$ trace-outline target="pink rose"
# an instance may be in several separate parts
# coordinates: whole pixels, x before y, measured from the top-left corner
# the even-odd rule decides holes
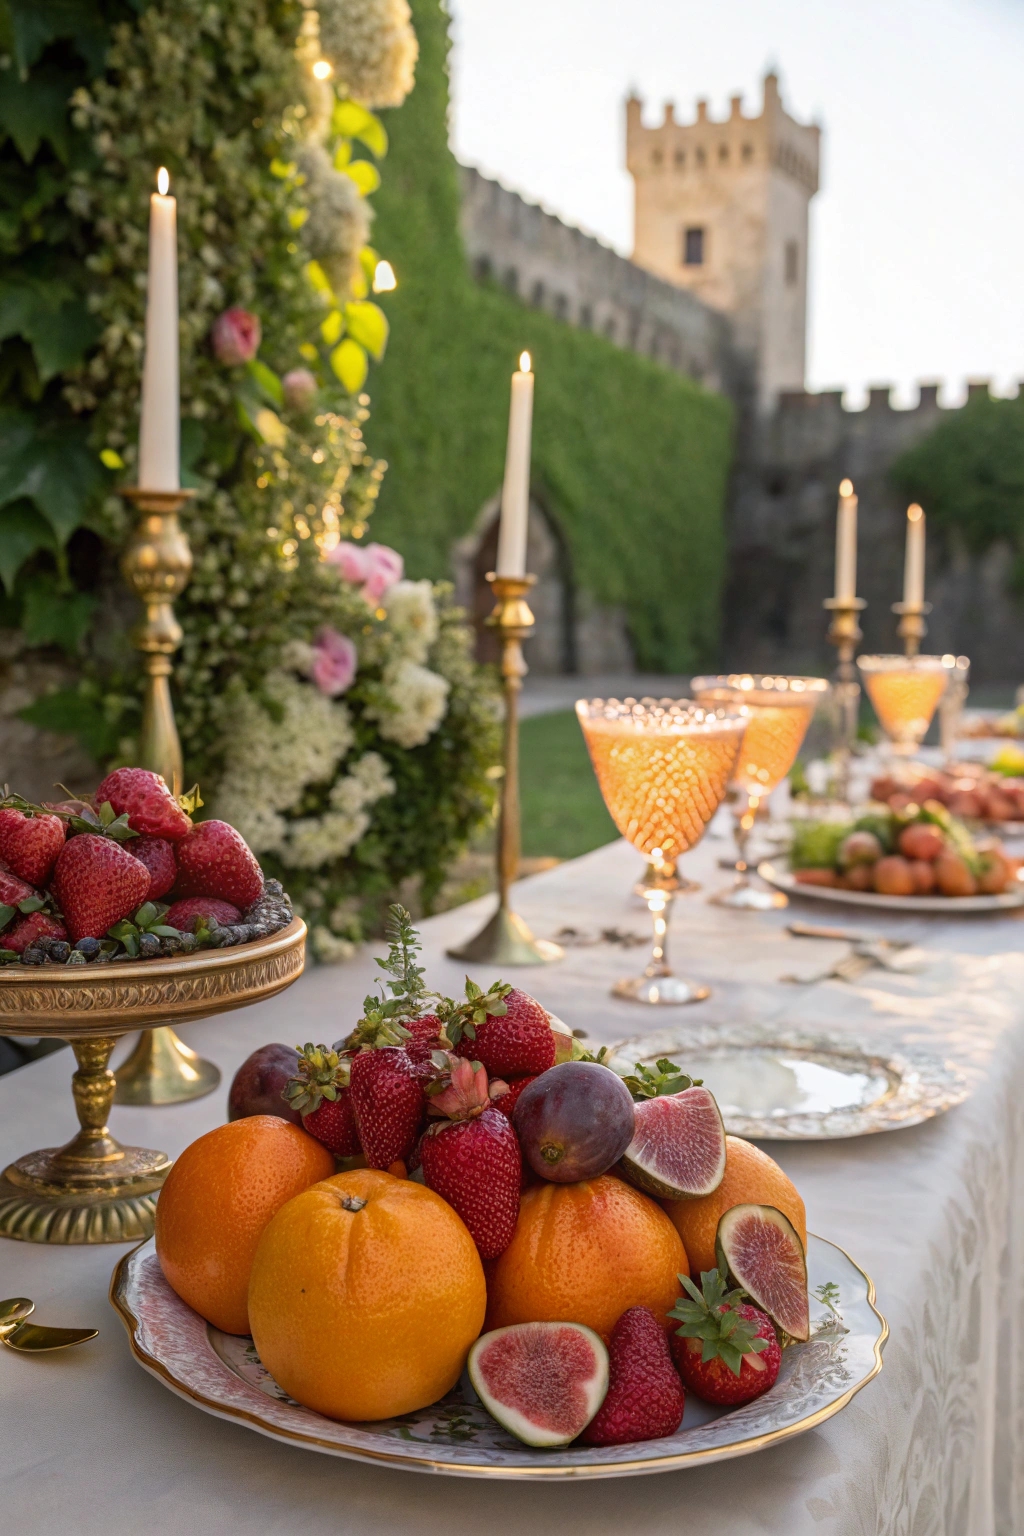
[[[222,313],[214,324],[211,335],[213,350],[217,360],[226,366],[233,367],[249,362],[256,356],[261,340],[261,325],[259,317],[241,307],[233,307]]]
[[[356,673],[358,656],[354,642],[328,625],[320,631],[314,641],[314,660],[312,668],[312,678],[319,690],[329,697],[336,697],[344,693],[351,685]]]
[[[368,563],[368,571],[363,588],[363,595],[370,604],[376,605],[390,586],[402,579],[404,571],[404,559],[399,553],[387,546],[372,543],[366,547],[365,553]]]
[[[318,384],[312,372],[305,368],[296,368],[286,373],[281,380],[286,404],[293,409],[302,410],[309,406],[318,394]]]
[[[334,546],[326,555],[327,562],[338,567],[341,578],[355,585],[361,585],[367,580],[369,573],[368,549],[351,542],[343,541]]]

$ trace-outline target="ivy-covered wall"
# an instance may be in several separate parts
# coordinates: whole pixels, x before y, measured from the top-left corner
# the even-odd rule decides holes
[[[684,672],[713,661],[717,645],[721,586],[726,553],[723,514],[731,451],[731,411],[726,401],[662,367],[527,307],[496,287],[479,286],[469,277],[459,235],[457,167],[448,145],[448,19],[437,0],[411,0],[421,50],[415,89],[402,107],[384,115],[391,143],[385,181],[375,200],[374,241],[393,261],[400,286],[383,300],[392,325],[387,365],[374,380],[371,448],[388,461],[373,533],[402,550],[413,575],[448,576],[453,541],[468,532],[483,503],[501,486],[510,376],[522,349],[532,352],[536,377],[533,464],[534,487],[565,533],[577,585],[599,603],[625,608],[638,664],[648,669]]]

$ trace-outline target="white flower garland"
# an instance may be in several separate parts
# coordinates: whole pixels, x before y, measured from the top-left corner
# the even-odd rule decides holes
[[[358,101],[371,108],[399,106],[413,87],[418,47],[407,0],[319,0],[319,37],[324,56],[333,66],[337,84]]]

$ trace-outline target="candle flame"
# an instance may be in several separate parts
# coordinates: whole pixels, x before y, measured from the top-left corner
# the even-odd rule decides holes
[[[165,167],[160,167],[157,173],[157,187],[158,193],[162,196],[166,196],[169,189],[169,173]]]
[[[520,354],[519,365],[520,371],[524,373],[530,373],[532,362],[530,353],[525,351]]]
[[[333,74],[333,66],[325,59],[320,59],[312,64],[312,75],[318,80],[326,80]]]
[[[393,291],[397,286],[397,280],[393,268],[387,260],[379,260],[376,266],[373,281],[373,291],[377,293]]]
[[[839,488],[839,495],[844,498],[851,497],[854,493],[853,481],[848,478],[844,478],[841,482]]]
[[[911,504],[907,510],[907,516],[909,521],[915,523],[922,519],[924,515],[923,510],[919,504]]]

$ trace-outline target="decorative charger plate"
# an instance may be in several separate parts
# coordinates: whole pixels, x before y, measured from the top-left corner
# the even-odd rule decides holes
[[[766,861],[759,864],[756,870],[762,879],[789,895],[811,900],[906,912],[946,913],[980,913],[1018,908],[1024,904],[1024,885],[1018,881],[1016,888],[998,895],[982,895],[967,897],[955,897],[920,895],[908,896],[888,895],[804,884],[797,881],[791,872]]]
[[[964,1075],[953,1064],[915,1046],[873,1055],[834,1037],[762,1026],[712,1026],[667,1029],[614,1046],[615,1067],[629,1070],[638,1061],[649,1065],[664,1057],[672,1058],[691,1076],[703,1079],[718,1101],[728,1133],[754,1140],[817,1140],[846,1138],[909,1127],[942,1113],[965,1100],[970,1090]]]
[[[613,1477],[672,1470],[748,1454],[813,1428],[838,1412],[880,1371],[888,1326],[876,1307],[873,1283],[841,1249],[811,1234],[807,1253],[811,1292],[830,1282],[838,1287],[841,1323],[821,1304],[812,1300],[812,1337],[785,1350],[778,1382],[760,1400],[725,1413],[688,1394],[683,1425],[674,1436],[622,1446],[533,1450],[507,1434],[483,1409],[465,1378],[441,1402],[420,1411],[377,1423],[337,1423],[301,1406],[286,1396],[263,1368],[251,1339],[223,1334],[206,1323],[178,1297],[163,1278],[152,1238],[120,1260],[111,1279],[111,1301],[126,1325],[134,1358],[169,1389],[206,1411],[282,1441],[327,1454],[409,1470],[463,1476],[556,1481],[584,1477]]]

